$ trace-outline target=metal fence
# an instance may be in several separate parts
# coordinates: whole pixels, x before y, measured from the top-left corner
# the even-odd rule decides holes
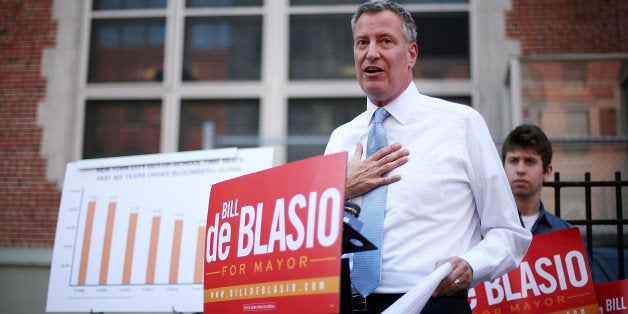
[[[554,173],[554,182],[545,182],[544,186],[553,188],[554,194],[554,210],[556,215],[560,217],[561,213],[561,192],[565,189],[581,189],[584,195],[585,209],[583,219],[566,219],[569,223],[580,227],[581,231],[584,235],[587,252],[590,257],[595,256],[594,251],[596,247],[614,248],[610,252],[614,254],[614,249],[616,253],[617,264],[609,267],[616,267],[618,279],[626,279],[626,265],[625,261],[626,247],[626,242],[625,226],[628,222],[624,217],[623,206],[622,188],[628,187],[628,181],[622,180],[620,172],[615,172],[614,180],[610,181],[591,181],[591,174],[587,172],[584,176],[584,181],[560,181],[560,173]],[[592,202],[593,198],[592,194],[593,189],[601,189],[604,188],[614,190],[615,217],[611,219],[606,219],[594,218],[594,211],[600,209],[593,206]],[[594,231],[594,226],[605,226],[604,231],[599,233]],[[606,207],[611,202],[603,202]],[[614,255],[612,259],[616,259]]]

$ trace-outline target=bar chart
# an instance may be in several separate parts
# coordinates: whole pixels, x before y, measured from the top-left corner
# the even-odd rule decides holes
[[[201,219],[186,220],[186,213],[176,213],[174,217],[169,217],[167,211],[156,210],[145,213],[140,209],[133,207],[127,210],[118,205],[118,201],[109,201],[104,205],[95,200],[88,200],[84,213],[85,219],[80,221],[76,229],[82,234],[80,246],[75,248],[75,259],[73,263],[74,276],[70,283],[74,286],[101,285],[143,285],[166,284],[201,284],[205,234],[205,221]],[[167,278],[156,278],[158,263],[160,267],[160,273],[168,274]],[[96,221],[97,216],[105,215],[105,219]],[[142,234],[138,234],[138,226],[141,226]],[[167,257],[158,259],[158,253]],[[88,273],[93,274],[88,282]],[[185,242],[187,249],[182,249]],[[102,215],[96,211],[103,211]]]
[[[60,311],[101,312],[202,311],[203,273],[206,218],[212,184],[241,175],[269,168],[272,164],[272,150],[259,148],[224,151],[209,151],[191,156],[185,153],[136,157],[125,157],[95,161],[68,163],[59,210],[46,310],[51,312]]]

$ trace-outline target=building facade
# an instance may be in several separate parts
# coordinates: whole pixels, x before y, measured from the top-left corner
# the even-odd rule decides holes
[[[355,80],[349,19],[359,0],[7,0],[0,2],[0,190],[0,304],[8,304],[12,312],[44,312],[48,273],[66,163],[81,159],[229,147],[274,146],[276,165],[323,153],[329,132],[364,109],[364,96]],[[449,0],[408,0],[400,2],[412,12],[418,27],[419,58],[414,79],[421,92],[474,107],[483,115],[498,146],[509,130],[526,121],[541,125],[555,144],[554,167],[564,180],[580,180],[584,172],[591,172],[594,178],[609,179],[616,170],[626,174],[628,146],[627,68],[628,54],[628,3],[620,0]],[[568,218],[580,215],[578,201],[573,202],[571,211],[562,211]],[[595,197],[601,203],[608,201],[603,192]]]

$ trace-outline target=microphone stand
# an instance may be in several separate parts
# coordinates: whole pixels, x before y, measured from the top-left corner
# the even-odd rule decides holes
[[[362,223],[358,218],[360,211],[360,206],[347,200],[344,204],[343,228],[342,243],[342,253],[344,257],[341,258],[341,274],[340,297],[340,313],[349,314],[353,313],[352,300],[352,294],[350,272],[350,263],[349,258],[345,254],[378,249],[374,245],[360,233]]]

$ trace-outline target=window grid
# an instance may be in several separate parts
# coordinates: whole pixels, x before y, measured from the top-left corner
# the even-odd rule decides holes
[[[276,156],[276,163],[286,162],[288,158],[286,148],[307,144],[287,126],[293,123],[288,103],[295,97],[301,98],[356,99],[362,104],[364,97],[347,65],[342,71],[342,75],[334,79],[334,74],[322,77],[300,79],[293,74],[295,70],[290,68],[290,57],[281,58],[281,50],[291,53],[289,29],[280,32],[265,26],[278,24],[273,20],[279,17],[289,22],[280,25],[290,25],[289,21],[303,15],[346,16],[345,30],[350,34],[349,19],[356,5],[351,2],[345,3],[318,1],[314,4],[301,4],[288,0],[265,0],[260,6],[253,0],[250,6],[247,1],[239,1],[233,6],[226,6],[224,1],[198,1],[195,7],[192,2],[168,0],[165,8],[157,6],[143,8],[116,8],[97,10],[85,9],[84,29],[91,29],[91,24],[107,20],[142,19],[165,19],[163,54],[163,70],[152,73],[156,81],[124,82],[109,82],[105,83],[89,81],[88,68],[91,56],[89,49],[90,35],[83,35],[82,72],[79,97],[82,101],[79,112],[86,115],[85,104],[94,99],[116,100],[133,99],[158,99],[162,102],[160,146],[156,151],[165,152],[181,150],[181,110],[183,102],[195,100],[209,102],[221,99],[239,99],[249,97],[258,103],[258,133],[249,135],[251,139],[238,139],[243,143],[256,143],[278,147],[280,156]],[[222,80],[206,81],[192,80],[185,68],[185,48],[186,24],[195,18],[227,20],[248,17],[261,18],[262,28],[259,35],[262,41],[259,48],[261,55],[257,68],[258,74],[238,80]],[[473,94],[472,74],[468,74],[466,78],[451,80],[446,78],[429,80],[419,83],[435,90],[430,94],[453,94],[468,98]],[[464,1],[409,1],[405,6],[414,14],[436,12],[459,12],[470,14],[470,5]],[[337,53],[332,58],[343,58],[343,64],[352,65],[352,55],[344,56]],[[273,46],[264,48],[265,40],[272,41]],[[269,68],[269,64],[280,65],[279,69]],[[242,68],[251,67],[247,63]],[[78,128],[85,129],[86,124]],[[321,138],[326,135],[314,135]]]

